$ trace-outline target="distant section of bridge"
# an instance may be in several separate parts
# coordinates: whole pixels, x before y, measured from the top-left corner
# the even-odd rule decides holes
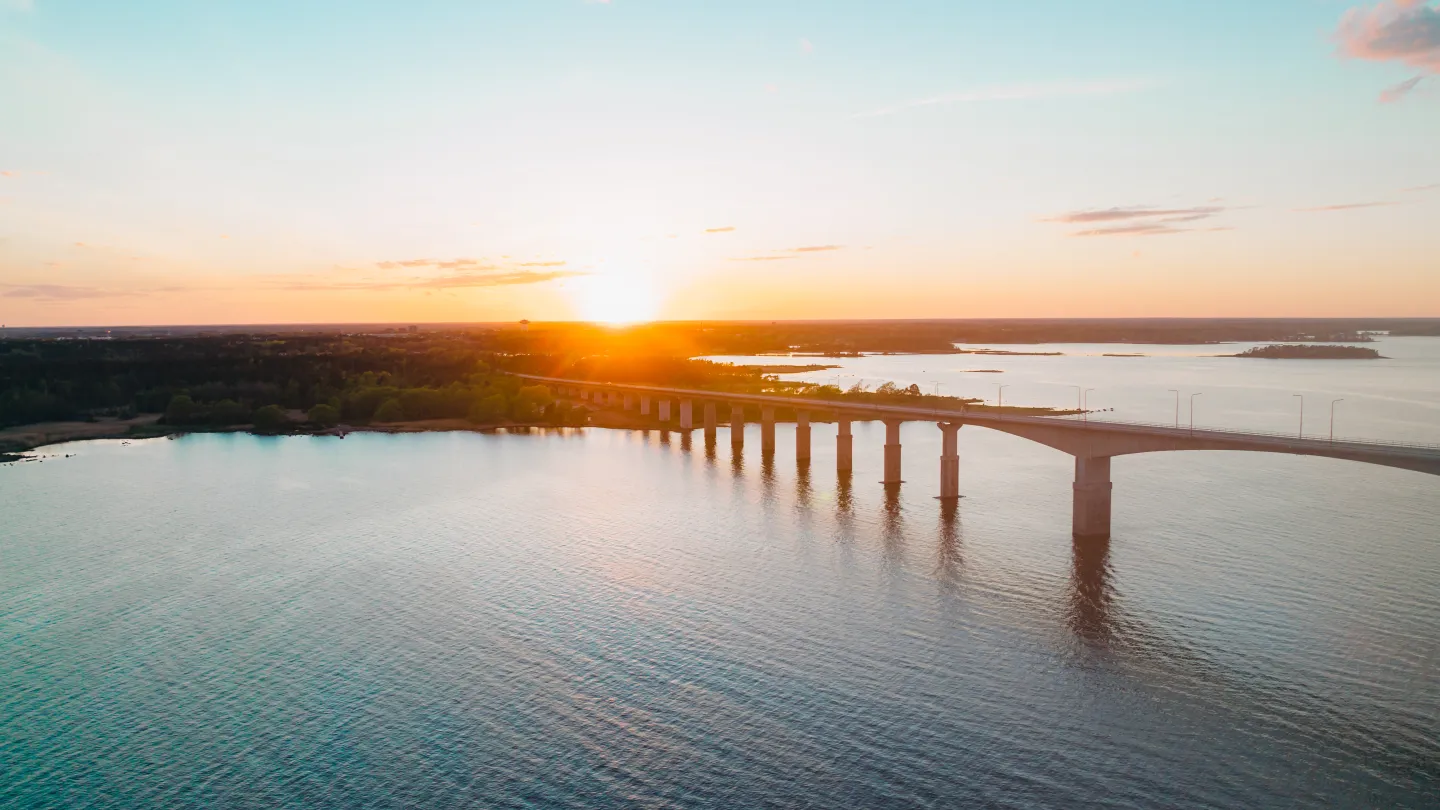
[[[1391,442],[1317,439],[1256,432],[1180,428],[1164,425],[961,410],[947,410],[781,396],[744,394],[651,386],[592,382],[520,374],[515,376],[551,384],[569,396],[622,405],[627,411],[638,403],[641,415],[650,415],[654,405],[661,424],[671,423],[671,400],[678,402],[678,430],[694,429],[695,403],[701,403],[706,440],[715,439],[718,403],[729,406],[732,445],[743,446],[745,405],[759,406],[763,453],[774,453],[776,408],[792,409],[797,413],[796,459],[810,459],[810,415],[832,415],[838,425],[837,468],[845,473],[853,468],[852,421],[879,420],[886,424],[884,484],[901,483],[900,425],[906,421],[935,421],[944,435],[941,462],[941,498],[959,498],[957,431],[968,424],[1026,438],[1074,456],[1073,532],[1078,537],[1104,537],[1110,534],[1112,493],[1111,460],[1115,456],[1162,451],[1213,450],[1264,452],[1328,457],[1440,475],[1440,446]]]

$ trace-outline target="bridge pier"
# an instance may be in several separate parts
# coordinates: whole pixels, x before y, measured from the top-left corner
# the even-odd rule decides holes
[[[733,447],[738,448],[743,446],[744,440],[744,408],[743,404],[737,403],[732,403],[730,407],[731,419],[731,442]]]
[[[628,392],[624,394],[623,403],[623,408],[626,412],[633,408],[633,395]]]
[[[886,442],[884,448],[884,477],[882,483],[887,484],[893,484],[902,483],[901,476],[901,451],[900,434],[901,420],[892,420],[886,419],[884,423],[886,427]]]
[[[707,443],[712,443],[715,441],[717,428],[717,407],[714,402],[706,401],[703,407],[703,413],[705,437]]]
[[[797,414],[796,433],[796,461],[801,462],[808,462],[811,457],[811,431],[808,411],[799,410]]]
[[[960,498],[959,483],[958,430],[962,427],[962,423],[942,423],[937,424],[942,433],[943,441],[940,476],[940,499],[951,500]]]
[[[853,470],[853,437],[850,418],[844,414],[837,414],[837,437],[836,441],[837,457],[837,472],[848,473]]]
[[[761,407],[761,427],[762,455],[773,455],[776,449],[775,436],[775,407],[766,405]]]
[[[640,397],[640,414],[644,416],[650,415],[651,411],[651,396],[642,394]]]
[[[1102,538],[1110,536],[1113,486],[1110,478],[1111,458],[1107,456],[1076,456],[1076,470],[1073,488],[1073,505],[1072,524],[1073,536],[1077,538]]]
[[[663,423],[667,423],[670,421],[671,411],[671,401],[667,398],[659,400],[659,420]]]
[[[688,431],[693,428],[693,400],[685,399],[680,401],[679,408],[679,429]]]

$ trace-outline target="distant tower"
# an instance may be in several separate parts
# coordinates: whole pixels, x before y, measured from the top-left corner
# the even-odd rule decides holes
[[[526,320],[527,319],[522,319],[519,323],[523,329],[528,330],[530,326],[530,321]]]

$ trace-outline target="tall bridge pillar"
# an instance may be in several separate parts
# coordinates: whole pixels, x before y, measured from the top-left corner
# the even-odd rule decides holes
[[[773,455],[775,451],[775,408],[771,406],[761,406],[761,421],[762,455]]]
[[[1113,485],[1110,478],[1111,458],[1107,456],[1085,457],[1077,456],[1075,480],[1073,487],[1073,536],[1080,538],[1100,538],[1110,536]]]
[[[937,424],[942,433],[943,438],[940,476],[940,499],[959,499],[959,481],[958,430],[964,425],[960,423],[942,423]]]
[[[844,413],[837,415],[837,472],[848,473],[853,470],[853,438],[850,418]]]
[[[811,432],[809,416],[809,411],[797,411],[796,438],[796,461],[809,461],[811,457]]]
[[[733,447],[742,447],[744,442],[744,408],[743,404],[737,403],[732,403],[730,407],[731,419],[731,442]]]
[[[693,401],[688,399],[680,400],[679,409],[679,427],[683,430],[689,430],[693,428]]]
[[[671,411],[671,404],[670,399],[666,398],[659,401],[659,419],[662,423],[666,423],[670,421]]]
[[[640,397],[640,414],[646,416],[650,415],[651,411],[651,396],[642,394]]]
[[[703,407],[703,413],[705,437],[708,444],[712,442],[716,439],[717,423],[717,408],[715,403],[711,401],[706,401]]]
[[[626,392],[623,398],[623,409],[627,411],[631,410],[634,404],[633,399],[633,394]]]
[[[886,419],[884,423],[886,427],[886,442],[884,448],[884,477],[882,483],[889,484],[901,483],[901,455],[900,428],[903,421]]]

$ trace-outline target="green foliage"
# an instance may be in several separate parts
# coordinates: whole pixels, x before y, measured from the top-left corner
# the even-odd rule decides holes
[[[499,422],[509,410],[509,402],[504,394],[498,390],[493,393],[476,401],[467,413],[467,417],[473,424],[493,424]]]
[[[248,423],[252,421],[252,415],[249,409],[233,400],[225,399],[204,409],[204,423],[219,427],[224,427]]]
[[[391,398],[382,403],[375,412],[373,419],[378,422],[395,422],[402,421],[407,417],[399,399],[395,398]]]
[[[517,421],[524,422],[535,421],[542,418],[546,407],[554,401],[549,388],[543,385],[531,385],[520,388],[511,403],[511,417]]]
[[[190,396],[183,394],[178,394],[171,398],[165,410],[163,418],[166,424],[179,425],[190,424],[196,412],[196,405]]]
[[[339,409],[326,403],[320,403],[311,408],[308,413],[307,418],[311,423],[321,427],[328,428],[334,427],[339,424],[341,417]]]
[[[279,432],[289,427],[290,421],[285,410],[279,406],[273,404],[264,406],[256,410],[253,415],[253,421],[255,429],[262,432]]]

